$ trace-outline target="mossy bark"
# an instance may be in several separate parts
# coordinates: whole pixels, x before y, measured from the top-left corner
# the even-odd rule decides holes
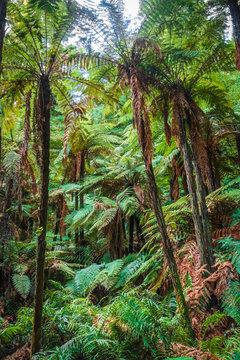
[[[48,202],[49,170],[49,161],[50,139],[50,88],[48,76],[42,75],[40,79],[39,92],[39,100],[40,122],[42,150],[41,159],[41,191],[40,200],[39,223],[37,246],[36,273],[35,280],[34,308],[33,327],[31,349],[31,353],[32,355],[39,351],[41,347],[42,319],[42,314],[44,294],[44,271],[45,263],[46,241],[47,214],[48,210]]]

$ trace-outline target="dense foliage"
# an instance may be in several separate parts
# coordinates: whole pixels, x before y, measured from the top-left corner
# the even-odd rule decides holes
[[[141,0],[138,20],[132,23],[124,16],[124,3],[120,0],[102,0],[97,7],[90,1],[82,3],[68,0],[0,0],[0,293],[0,358],[8,360],[26,359],[71,360],[113,360],[194,359],[199,360],[240,359],[240,207],[240,176],[240,98],[240,5],[238,0],[205,1],[201,0]]]

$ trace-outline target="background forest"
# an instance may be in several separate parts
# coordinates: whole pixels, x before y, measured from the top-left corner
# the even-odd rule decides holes
[[[101,0],[97,6],[91,1],[79,2],[68,0],[0,0],[0,285],[0,358],[7,360],[33,359],[64,360],[151,360],[155,359],[240,360],[240,207],[239,173],[240,157],[240,6],[238,0],[141,0],[138,20],[132,23],[124,16],[124,3],[120,0]]]

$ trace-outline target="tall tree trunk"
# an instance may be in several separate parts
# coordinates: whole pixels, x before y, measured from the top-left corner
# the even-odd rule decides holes
[[[134,215],[131,215],[129,219],[129,253],[132,253],[133,251],[133,245],[134,229]]]
[[[195,146],[194,141],[191,136],[191,117],[189,112],[187,110],[187,122],[189,127],[190,133],[190,142],[191,146],[192,158],[196,176],[197,191],[198,191],[200,205],[201,213],[201,218],[202,226],[204,241],[204,250],[203,250],[205,254],[207,267],[209,271],[213,270],[214,261],[213,252],[213,247],[211,231],[206,200],[206,191],[209,189],[204,184],[200,167],[198,163],[196,153],[199,150]],[[210,188],[212,192],[214,189],[213,177],[210,182]],[[208,158],[209,160],[209,155]]]
[[[240,6],[238,0],[227,0],[227,4],[229,8],[233,25],[233,35],[235,40],[236,54],[236,66],[239,71],[240,71]]]
[[[0,73],[1,75],[2,67],[1,65],[2,61],[2,55],[3,45],[5,33],[6,18],[7,8],[8,0],[0,0]]]
[[[203,232],[202,223],[199,210],[197,196],[194,179],[192,162],[191,151],[187,142],[186,132],[182,110],[180,104],[177,103],[173,106],[177,106],[178,114],[178,123],[180,135],[181,150],[183,158],[189,194],[193,217],[193,221],[194,225],[196,239],[198,246],[200,254],[201,262],[202,265],[207,264],[207,261],[205,253],[205,244]],[[208,264],[209,269],[210,268],[210,264]]]
[[[191,325],[188,309],[186,304],[183,292],[181,283],[177,269],[177,265],[174,257],[172,245],[168,236],[164,217],[159,197],[152,165],[146,168],[148,182],[151,205],[155,215],[160,233],[163,245],[164,253],[167,260],[174,289],[178,305],[179,310],[183,324],[189,335],[193,340],[194,334]]]
[[[40,197],[39,228],[39,232],[37,244],[37,255],[35,283],[34,306],[33,331],[32,334],[31,353],[32,355],[39,351],[41,347],[41,337],[42,315],[44,291],[44,269],[45,263],[46,241],[47,214],[48,210],[48,202],[49,170],[50,135],[50,94],[51,96],[49,80],[48,76],[42,75],[40,79],[39,98],[39,106],[41,115],[40,119],[41,123],[41,140],[42,144],[41,165],[41,193]]]

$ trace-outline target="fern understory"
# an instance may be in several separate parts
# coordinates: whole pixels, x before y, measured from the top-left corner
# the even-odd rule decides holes
[[[177,251],[184,262],[185,269],[182,273],[184,288],[191,311],[192,321],[200,321],[196,324],[197,342],[194,349],[187,337],[178,313],[176,300],[169,279],[169,274],[161,248],[157,249],[158,239],[155,234],[155,220],[151,215],[144,232],[149,239],[138,254],[130,254],[123,258],[108,262],[102,261],[77,270],[77,264],[69,263],[68,253],[58,244],[53,245],[62,250],[50,251],[51,257],[47,255],[48,267],[57,280],[62,273],[62,282],[48,279],[43,315],[43,351],[33,358],[37,360],[44,359],[146,359],[237,359],[240,351],[240,320],[239,315],[240,303],[239,292],[240,257],[238,235],[239,209],[235,205],[228,230],[229,235],[216,239],[215,252],[218,269],[225,265],[232,269],[227,273],[216,271],[213,288],[220,288],[216,294],[217,300],[221,305],[221,310],[217,310],[209,303],[210,299],[208,278],[203,280],[196,269],[194,274],[191,264],[195,249],[191,241],[183,238]],[[15,323],[2,319],[2,328],[0,332],[1,348],[12,347],[21,344],[29,343],[32,326],[32,308],[26,306],[19,309]],[[191,226],[191,216],[188,209],[188,199],[186,198],[164,208],[166,218],[172,228],[173,241],[175,236],[179,237],[180,228],[176,229],[179,211],[187,216],[183,227]],[[15,272],[12,277],[13,285],[23,300],[30,296],[31,270],[33,264],[29,263],[27,267],[20,264],[15,266]],[[220,204],[225,206],[229,203],[237,205],[236,197],[239,181],[234,181],[210,195],[208,200],[212,211]],[[30,243],[17,249],[21,250],[23,262],[27,261],[29,252],[34,251],[34,243]],[[222,287],[218,287],[221,281],[227,283]],[[49,249],[53,243],[49,236]],[[205,315],[198,319],[199,312]],[[186,260],[190,267],[186,270]],[[11,251],[11,262],[13,259],[13,251]]]

